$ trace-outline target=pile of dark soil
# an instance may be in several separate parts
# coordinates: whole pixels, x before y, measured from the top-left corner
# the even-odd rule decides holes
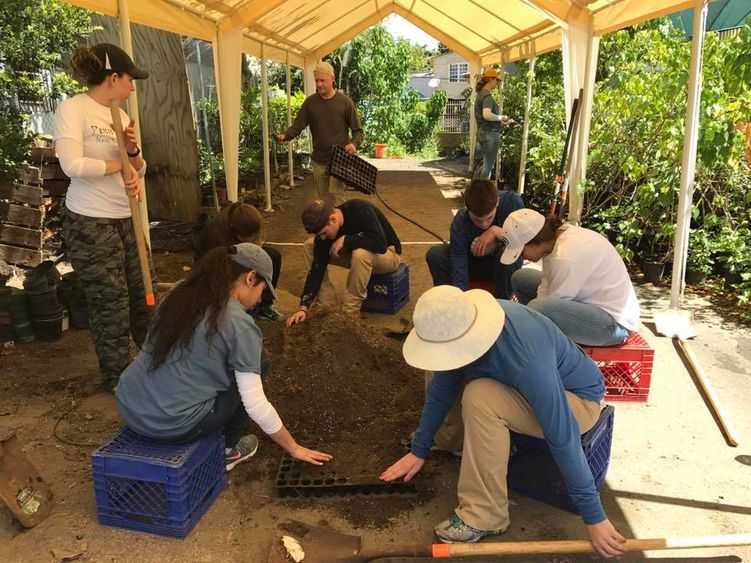
[[[403,441],[416,426],[423,403],[423,373],[406,365],[402,357],[400,343],[382,335],[339,312],[323,310],[312,315],[306,322],[288,329],[265,330],[267,350],[272,359],[272,370],[267,383],[267,394],[298,443],[348,457],[348,464],[356,463],[359,469],[367,468],[370,461],[382,463],[404,453]]]
[[[286,329],[280,323],[262,324],[267,351],[273,360],[272,370],[265,383],[266,393],[297,442],[305,446],[331,453],[335,457],[321,468],[322,474],[334,473],[378,483],[378,474],[407,452],[405,445],[418,423],[424,396],[423,373],[408,366],[403,360],[400,342],[386,337],[340,312],[319,310],[302,324]],[[410,497],[358,497],[284,500],[298,508],[324,502],[356,526],[385,526],[395,517],[432,497],[434,493],[430,472],[423,472],[417,482],[417,494]],[[274,478],[282,452],[278,447],[269,446],[255,463],[260,473],[253,476]],[[268,453],[273,454],[274,462],[267,458]]]

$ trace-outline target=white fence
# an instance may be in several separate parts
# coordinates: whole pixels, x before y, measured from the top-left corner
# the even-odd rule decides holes
[[[467,113],[464,109],[465,99],[449,99],[447,102],[440,128],[440,132],[455,132],[462,133],[469,131],[469,117]]]

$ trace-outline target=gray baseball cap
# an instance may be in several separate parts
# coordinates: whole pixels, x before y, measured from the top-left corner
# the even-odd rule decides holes
[[[232,253],[230,248],[231,258],[237,263],[249,269],[253,270],[264,280],[272,295],[276,300],[277,296],[276,291],[272,284],[273,266],[271,259],[267,253],[258,245],[251,243],[240,243],[233,246],[236,252]]]

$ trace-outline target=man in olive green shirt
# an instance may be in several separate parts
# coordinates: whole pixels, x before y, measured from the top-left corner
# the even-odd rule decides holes
[[[319,62],[314,69],[316,92],[305,99],[292,125],[276,137],[280,143],[295,139],[308,125],[312,134],[313,150],[311,157],[314,179],[319,197],[324,193],[330,192],[340,194],[346,189],[343,183],[329,175],[328,168],[334,145],[342,145],[348,154],[354,154],[362,143],[364,138],[362,125],[355,106],[351,99],[334,88],[335,74],[333,67],[327,62]]]

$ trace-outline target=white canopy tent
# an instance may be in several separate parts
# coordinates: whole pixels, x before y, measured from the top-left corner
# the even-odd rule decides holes
[[[482,67],[530,58],[559,48],[563,48],[565,101],[568,114],[573,100],[582,89],[579,126],[571,143],[569,221],[578,222],[582,203],[576,188],[586,177],[587,155],[596,65],[600,38],[604,34],[694,6],[698,17],[709,0],[516,0],[357,0],[347,3],[331,0],[64,0],[71,4],[137,23],[212,42],[214,46],[228,197],[235,201],[238,196],[238,160],[240,99],[241,55],[245,53],[261,58],[264,69],[266,59],[305,68],[305,93],[312,92],[312,68],[317,60],[391,14],[397,14],[436,38],[468,61],[471,76],[477,74]],[[693,163],[695,159],[695,144],[686,143],[681,191],[682,203],[693,186]],[[676,264],[685,263],[687,229],[680,229],[689,217],[680,217],[676,244]],[[697,105],[699,81],[692,81],[697,87],[690,90],[689,109]],[[270,209],[270,188],[269,167],[265,160],[267,205]],[[268,146],[268,116],[264,105],[264,145]],[[701,49],[693,49],[692,70],[696,66]],[[688,116],[686,134],[690,134],[689,125],[696,127],[696,120]],[[690,204],[681,206],[681,213],[690,213]]]

